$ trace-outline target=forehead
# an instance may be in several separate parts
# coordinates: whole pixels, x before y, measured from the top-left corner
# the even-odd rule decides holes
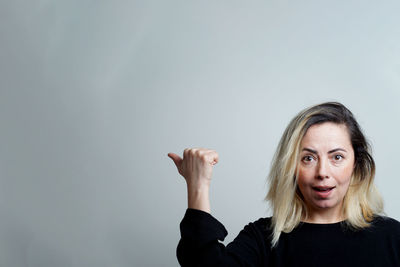
[[[347,126],[344,124],[340,124],[329,122],[323,123],[314,125],[309,128],[303,138],[301,144],[303,147],[308,145],[315,146],[323,145],[342,146],[351,146],[351,142],[349,132]]]

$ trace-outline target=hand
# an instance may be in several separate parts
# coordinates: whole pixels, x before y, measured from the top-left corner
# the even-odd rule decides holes
[[[213,165],[215,165],[219,160],[217,152],[213,150],[202,148],[188,148],[184,150],[183,156],[183,160],[179,155],[172,153],[168,153],[168,155],[174,162],[177,168],[179,173],[185,178],[188,187],[197,189],[205,186],[209,187],[211,181]]]

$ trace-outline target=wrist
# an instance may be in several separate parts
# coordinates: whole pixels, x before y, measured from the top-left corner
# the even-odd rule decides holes
[[[209,186],[195,187],[189,187],[188,185],[188,208],[196,209],[204,211],[210,213],[209,190]]]
[[[209,183],[188,183],[187,186],[188,193],[200,194],[203,193],[208,192],[210,187]]]

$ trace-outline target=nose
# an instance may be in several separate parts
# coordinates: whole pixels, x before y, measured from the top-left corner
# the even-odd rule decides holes
[[[318,162],[317,173],[316,172],[317,176],[318,179],[322,179],[329,178],[329,168],[328,164],[329,164],[328,160],[324,159],[320,159]]]

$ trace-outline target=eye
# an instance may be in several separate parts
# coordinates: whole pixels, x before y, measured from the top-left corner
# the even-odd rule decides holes
[[[335,161],[339,161],[343,159],[344,157],[342,155],[338,154],[336,155],[334,155],[334,159]]]
[[[314,159],[314,157],[310,155],[307,155],[303,157],[302,160],[304,162],[309,163],[307,162],[312,162]]]

